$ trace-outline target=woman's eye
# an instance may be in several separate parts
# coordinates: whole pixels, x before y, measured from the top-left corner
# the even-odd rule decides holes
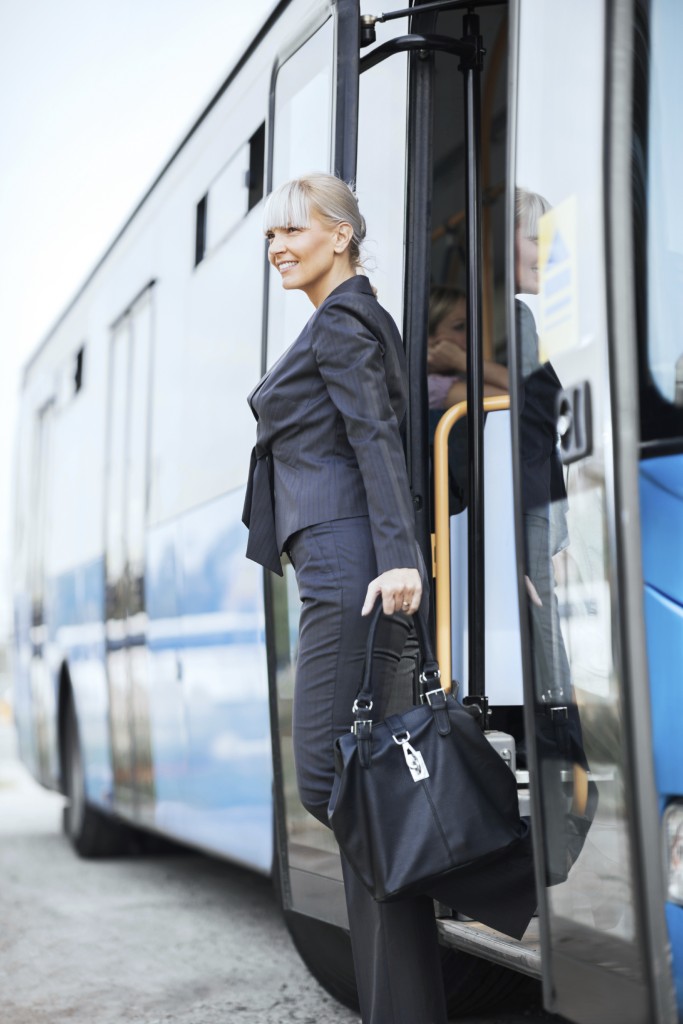
[[[300,229],[300,228],[292,226],[291,226],[286,229],[288,234],[297,233]]]

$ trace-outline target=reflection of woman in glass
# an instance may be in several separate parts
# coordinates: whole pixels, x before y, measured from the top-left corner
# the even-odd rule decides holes
[[[586,762],[577,707],[573,701],[570,668],[561,631],[552,557],[569,544],[566,520],[567,494],[557,445],[556,400],[562,386],[550,362],[540,363],[535,321],[528,305],[516,299],[517,338],[521,352],[520,417],[521,490],[525,532],[525,581],[528,594],[537,713],[536,743],[542,772],[546,814],[550,822],[548,834],[556,840],[548,846],[548,881],[562,881],[581,848],[589,822],[583,817],[588,793],[585,781]],[[516,192],[515,277],[517,293],[538,294],[540,287],[538,259],[538,221],[551,207],[542,196],[519,188]],[[577,765],[582,771],[574,773],[574,814],[565,816],[561,769]]]
[[[520,428],[522,471],[521,477],[526,541],[526,583],[532,609],[536,679],[540,701],[561,703],[569,699],[570,689],[569,667],[560,629],[551,557],[567,543],[564,515],[566,493],[561,465],[558,454],[555,403],[561,384],[551,364],[540,365],[536,327],[530,308],[518,299],[516,303],[517,332],[520,340],[522,377],[520,392],[521,402]],[[551,206],[538,194],[518,189],[516,194],[515,279],[517,293],[539,294],[538,249],[538,221]]]

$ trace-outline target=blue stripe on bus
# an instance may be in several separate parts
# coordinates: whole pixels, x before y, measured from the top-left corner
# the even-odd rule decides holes
[[[683,907],[670,903],[666,903],[666,917],[671,945],[673,964],[673,976],[675,983],[679,1020],[683,1020]]]
[[[33,640],[46,650],[54,688],[58,687],[60,661],[68,662],[78,710],[88,799],[106,811],[115,808],[106,656],[128,647],[134,659],[147,638],[148,657],[143,660],[141,683],[135,685],[136,701],[150,721],[153,782],[153,825],[168,834],[267,871],[272,858],[272,766],[261,568],[245,559],[246,532],[240,521],[243,493],[233,492],[147,532],[144,588],[149,632],[139,628],[131,637],[105,639],[105,561],[100,556],[46,581],[44,636],[33,634]],[[29,598],[16,604],[16,638],[25,655],[17,660],[19,674],[17,698],[22,754],[38,775],[39,759],[31,753],[37,716],[54,713],[55,701],[38,709],[30,678],[31,610]],[[51,785],[58,782],[56,730],[53,745]]]
[[[656,781],[662,807],[672,798],[683,796],[683,760],[680,756],[680,724],[683,720],[683,689],[673,667],[683,664],[683,497],[683,455],[648,460],[640,465],[641,531],[645,589],[644,600],[652,714],[653,744]],[[666,917],[671,947],[679,1015],[683,1018],[683,907],[666,903]]]
[[[150,650],[157,651],[173,649],[188,649],[198,647],[233,646],[241,646],[257,644],[265,645],[265,635],[263,631],[241,630],[243,631],[229,631],[191,635],[179,635],[157,639],[148,639],[147,645]]]

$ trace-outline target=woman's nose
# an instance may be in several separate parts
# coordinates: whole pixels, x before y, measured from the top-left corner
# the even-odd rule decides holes
[[[274,235],[270,242],[269,248],[271,253],[275,254],[280,253],[286,248],[284,237],[278,235]]]

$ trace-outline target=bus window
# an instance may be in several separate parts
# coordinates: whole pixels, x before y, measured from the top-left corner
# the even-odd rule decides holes
[[[683,84],[683,70],[675,47],[683,27],[683,11],[677,3],[660,0],[651,4],[637,4],[638,21],[635,39],[634,125],[635,129],[633,171],[635,220],[636,300],[639,346],[641,439],[653,456],[664,439],[674,441],[683,435],[683,259],[683,201],[679,184],[683,153],[680,129],[680,105],[678,101]]]
[[[269,190],[297,175],[312,171],[329,171],[331,167],[333,62],[334,29],[331,18],[297,49],[278,69],[275,80],[274,105],[271,110],[272,120],[272,148],[269,181]],[[287,293],[278,285],[268,289],[268,332],[267,361],[270,366],[297,336],[310,315],[310,302],[302,292]]]
[[[362,73],[360,79],[357,168],[356,187],[360,208],[366,219],[367,231],[364,249],[366,270],[382,304],[401,327],[403,316],[403,273],[404,269],[406,164],[405,157],[406,142],[407,56],[398,55]],[[402,25],[393,23],[392,34],[400,34]]]
[[[683,895],[681,888],[681,819],[683,804],[683,765],[680,755],[679,725],[683,711],[680,681],[683,591],[680,567],[683,526],[683,207],[680,185],[683,154],[680,126],[680,98],[683,87],[683,69],[678,51],[683,30],[683,8],[673,0],[657,0],[636,5],[634,98],[635,102],[633,165],[636,272],[636,301],[640,366],[640,461],[639,474],[640,522],[649,687],[652,720],[653,764],[662,815],[661,836],[666,892],[665,916],[674,977],[679,1020],[683,1018]],[[659,855],[659,848],[653,843],[653,857]]]

